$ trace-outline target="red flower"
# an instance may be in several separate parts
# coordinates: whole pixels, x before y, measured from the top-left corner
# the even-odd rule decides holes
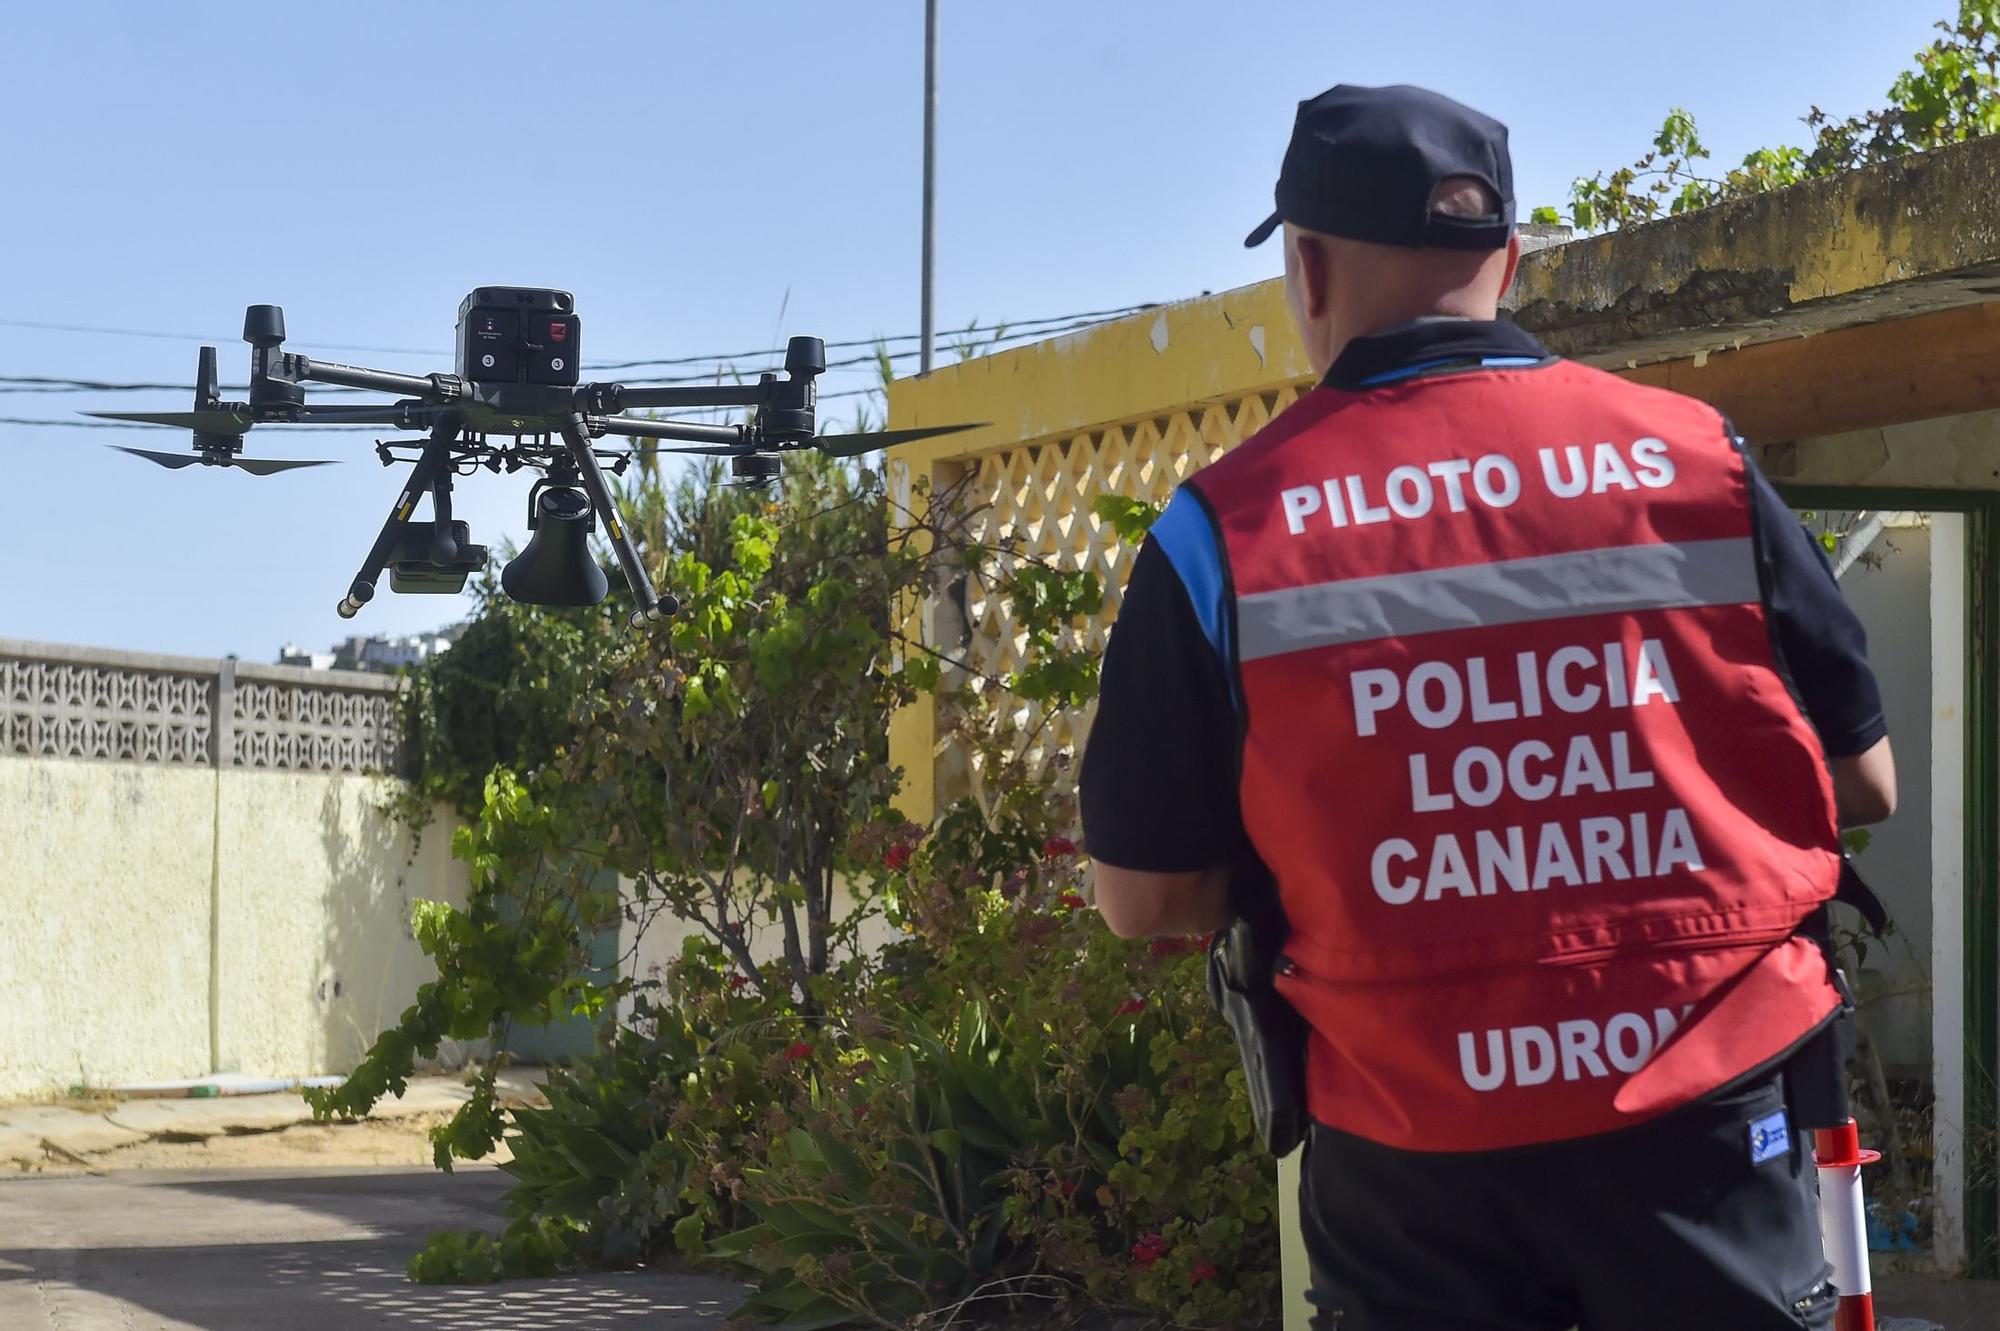
[[[1028,921],[1023,930],[1026,941],[1032,946],[1040,946],[1059,927],[1055,921],[1044,917],[1038,917]]]
[[[1189,1277],[1190,1286],[1196,1286],[1209,1280],[1215,1279],[1219,1274],[1218,1268],[1210,1262],[1204,1261],[1197,1261],[1191,1269]]]
[[[1058,899],[1058,904],[1073,910],[1085,909],[1088,904],[1083,897],[1075,893],[1064,893]]]
[[[912,859],[912,849],[909,845],[897,844],[889,847],[883,857],[884,867],[892,872],[901,872],[907,869]]]
[[[790,1061],[800,1061],[811,1057],[814,1051],[812,1044],[802,1040],[795,1042],[784,1051],[784,1057]]]
[[[728,978],[727,984],[731,992],[741,991],[749,982],[748,977],[740,973],[732,973]]]
[[[1131,1252],[1134,1262],[1143,1269],[1149,1269],[1168,1252],[1168,1245],[1159,1233],[1148,1233],[1132,1246]]]
[[[1142,998],[1134,997],[1120,1003],[1115,1010],[1116,1015],[1136,1014],[1145,1011],[1148,1002]]]
[[[1148,947],[1149,955],[1155,958],[1190,955],[1206,950],[1207,944],[1202,938],[1192,937],[1169,937],[1152,939]]]
[[[1045,858],[1053,859],[1072,856],[1078,852],[1075,842],[1066,837],[1052,836],[1045,841],[1043,852]]]

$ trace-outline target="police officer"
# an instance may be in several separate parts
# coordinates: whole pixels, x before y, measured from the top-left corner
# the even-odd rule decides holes
[[[1505,127],[1425,89],[1339,87],[1301,105],[1260,243],[1283,227],[1286,293],[1318,385],[1265,429],[1181,486],[1140,551],[1108,652],[1082,777],[1083,821],[1102,915],[1123,936],[1213,932],[1232,919],[1231,892],[1267,868],[1289,930],[1275,984],[1308,1026],[1302,1206],[1317,1325],[1352,1331],[1831,1327],[1835,1301],[1820,1248],[1808,1141],[1786,1109],[1787,1064],[1834,1022],[1843,1002],[1822,949],[1801,932],[1836,892],[1839,824],[1879,820],[1894,808],[1894,768],[1862,634],[1819,553],[1710,406],[1558,359],[1496,312],[1520,256]]]

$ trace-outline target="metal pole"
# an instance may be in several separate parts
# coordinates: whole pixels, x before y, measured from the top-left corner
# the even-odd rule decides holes
[[[920,373],[927,374],[932,370],[934,350],[934,227],[937,89],[937,0],[926,0],[925,29],[923,169],[922,201],[921,326]]]

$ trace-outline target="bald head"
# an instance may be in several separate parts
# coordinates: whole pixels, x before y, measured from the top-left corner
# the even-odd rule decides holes
[[[1286,294],[1315,374],[1323,375],[1348,341],[1425,316],[1493,319],[1519,259],[1519,238],[1511,236],[1504,248],[1481,250],[1388,246],[1322,234],[1286,223],[1284,229]],[[1450,177],[1440,183],[1429,201],[1432,213],[1464,219],[1491,217],[1499,207],[1489,187],[1470,177]]]

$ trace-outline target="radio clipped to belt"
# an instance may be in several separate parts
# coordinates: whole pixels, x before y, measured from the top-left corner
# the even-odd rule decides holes
[[[1846,975],[1840,970],[1831,931],[1830,907],[1822,904],[1799,930],[1823,948],[1844,1001],[1839,1014],[1793,1054],[1786,1067],[1787,1100],[1796,1127],[1834,1130],[1846,1126],[1850,1113],[1845,1064],[1852,1050],[1854,998]],[[1856,910],[1876,937],[1882,937],[1890,924],[1883,902],[1861,877],[1850,855],[1843,855],[1840,878],[1833,900]]]
[[[1304,1020],[1276,990],[1273,982],[1287,930],[1274,900],[1245,903],[1237,891],[1238,914],[1230,927],[1214,935],[1209,946],[1207,976],[1209,994],[1234,1034],[1243,1063],[1255,1128],[1260,1139],[1275,1156],[1284,1157],[1303,1142],[1308,1124],[1305,1091],[1305,1055],[1308,1030]]]

